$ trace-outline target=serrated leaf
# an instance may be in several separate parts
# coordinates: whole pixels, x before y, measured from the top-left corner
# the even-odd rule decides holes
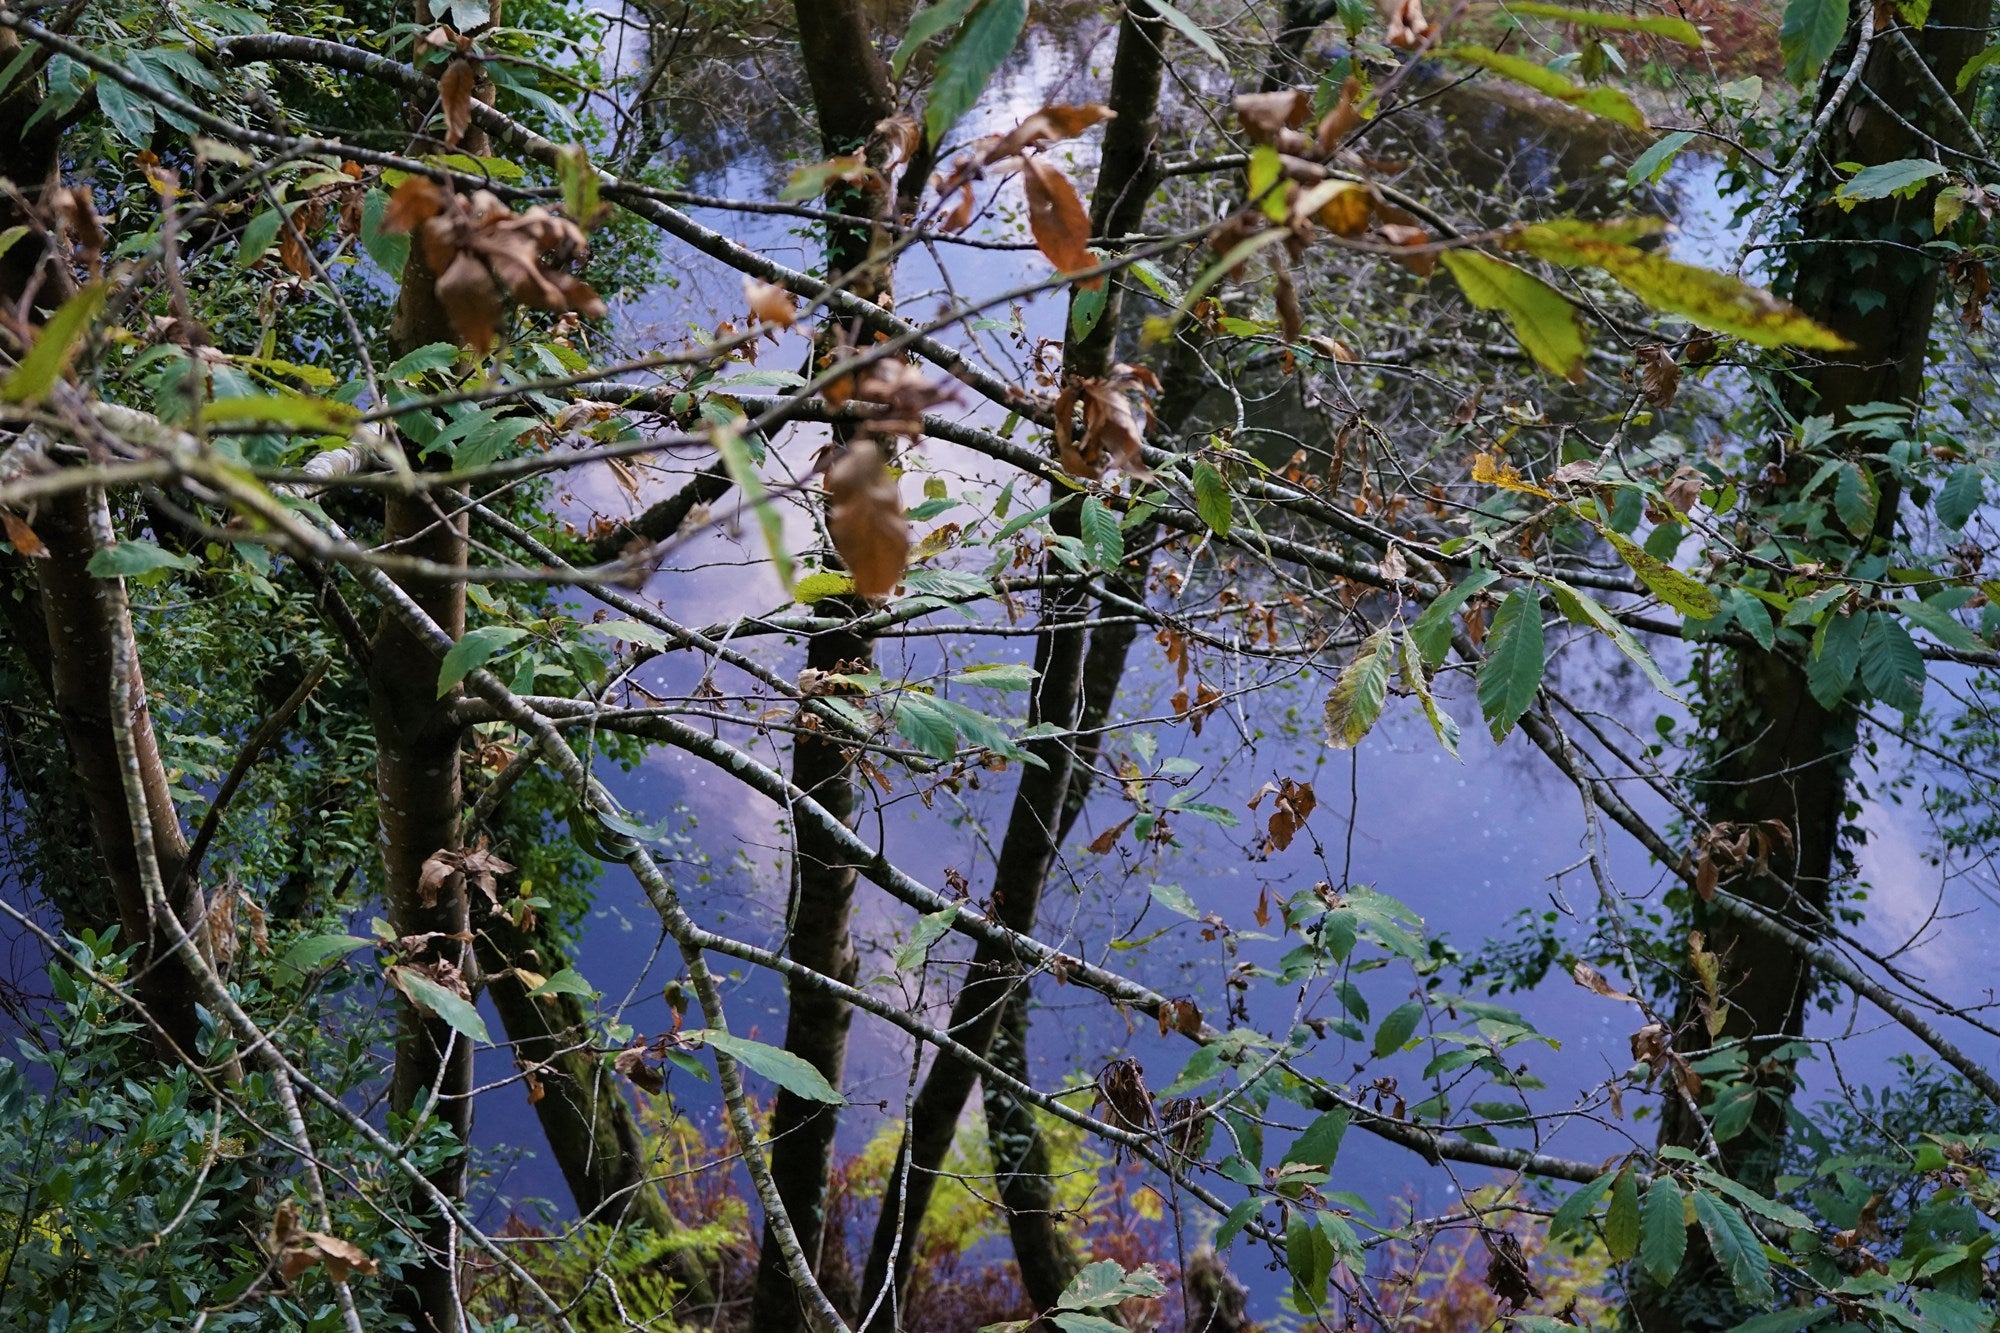
[[[1124,555],[1123,532],[1117,515],[1095,495],[1084,498],[1079,519],[1080,533],[1090,559],[1102,569],[1113,570],[1122,562]]]
[[[1780,28],[1779,43],[1785,61],[1787,77],[1796,85],[1803,86],[1818,75],[1820,68],[1839,46],[1848,26],[1850,15],[1850,0],[1788,0]]]
[[[742,437],[734,429],[720,428],[714,434],[716,446],[733,481],[741,494],[743,506],[753,514],[758,522],[776,575],[781,586],[789,596],[793,583],[793,560],[785,544],[782,516],[770,499]]]
[[[1856,537],[1865,537],[1872,530],[1879,502],[1879,490],[1871,471],[1855,462],[1843,462],[1836,475],[1835,510],[1844,526]]]
[[[1683,315],[1699,326],[1765,347],[1797,346],[1825,350],[1848,348],[1846,340],[1815,322],[1788,302],[1728,274],[1675,261],[1658,252],[1641,249],[1631,243],[1635,221],[1618,219],[1601,222],[1562,219],[1531,225],[1511,237],[1508,243],[1565,267],[1591,266],[1602,270],[1644,303],[1661,312]]]
[[[1704,39],[1693,23],[1683,18],[1651,15],[1637,15],[1601,10],[1585,9],[1535,0],[1510,0],[1505,9],[1513,15],[1545,18],[1575,26],[1643,33],[1668,39],[1700,50]]]
[[[1561,611],[1571,623],[1594,628],[1607,635],[1627,658],[1637,665],[1659,691],[1677,702],[1683,702],[1650,654],[1625,625],[1612,616],[1608,610],[1594,599],[1560,580],[1551,578],[1546,581]]]
[[[1838,705],[1854,678],[1859,664],[1863,624],[1863,617],[1856,615],[1832,615],[1822,622],[1815,633],[1806,663],[1806,675],[1809,690],[1822,707],[1830,709]]]
[[[280,972],[289,979],[295,979],[332,961],[363,948],[370,947],[374,942],[368,939],[343,933],[308,936],[297,941],[288,948],[279,963]]]
[[[1641,1266],[1655,1285],[1665,1286],[1677,1273],[1684,1257],[1687,1233],[1683,1195],[1674,1179],[1664,1172],[1657,1173],[1648,1185],[1641,1222],[1640,1254]]]
[[[1192,483],[1197,513],[1205,524],[1217,535],[1226,537],[1231,530],[1233,518],[1232,496],[1225,480],[1217,469],[1205,462],[1196,462],[1192,472]]]
[[[1172,26],[1220,66],[1227,69],[1228,63],[1226,56],[1205,29],[1167,0],[1156,0],[1152,7],[1159,16]]]
[[[1546,665],[1545,646],[1539,599],[1534,587],[1524,585],[1512,591],[1495,614],[1485,641],[1486,655],[1477,673],[1477,696],[1495,741],[1502,741],[1533,702]]]
[[[1056,1302],[1058,1308],[1068,1310],[1090,1310],[1115,1306],[1131,1298],[1156,1298],[1165,1294],[1165,1285],[1150,1264],[1144,1264],[1128,1273],[1118,1261],[1106,1259],[1085,1265],[1068,1284]]]
[[[360,413],[351,405],[335,400],[292,395],[245,395],[216,398],[202,405],[199,418],[204,425],[259,422],[317,433],[345,432]]]
[[[1415,694],[1437,739],[1454,758],[1458,758],[1459,728],[1454,718],[1439,706],[1431,690],[1421,652],[1412,633],[1407,630],[1402,637],[1399,658],[1400,674],[1405,686]]]
[[[1676,131],[1665,135],[1634,160],[1627,172],[1628,184],[1658,184],[1670,168],[1674,159],[1695,137],[1690,131]]]
[[[925,43],[963,20],[980,0],[939,0],[910,16],[904,37],[891,58],[892,75],[898,80],[902,78],[910,60]]]
[[[1413,1036],[1423,1016],[1423,1006],[1415,1001],[1406,1001],[1389,1012],[1378,1027],[1373,1037],[1372,1048],[1376,1057],[1385,1057],[1401,1049]]]
[[[698,1038],[717,1051],[796,1096],[809,1100],[834,1105],[845,1104],[845,1100],[810,1063],[782,1049],[713,1029],[698,1029],[685,1034],[688,1038]]]
[[[1734,1326],[1728,1333],[1794,1333],[1819,1323],[1838,1312],[1836,1307],[1828,1305],[1785,1309],[1755,1316]]]
[[[1837,187],[1833,193],[1834,202],[1849,212],[1860,203],[1891,197],[1914,198],[1932,179],[1949,171],[1943,164],[1925,159],[1905,159],[1866,167]]]
[[[1379,718],[1383,709],[1394,651],[1394,640],[1386,627],[1370,635],[1336,680],[1324,707],[1324,731],[1327,745],[1336,749],[1351,749],[1363,739]]]
[[[1552,1213],[1549,1228],[1550,1239],[1558,1239],[1577,1232],[1609,1188],[1618,1172],[1608,1171],[1573,1193]]]
[[[1894,604],[1895,609],[1913,624],[1925,630],[1946,646],[1963,651],[1980,651],[1984,646],[1973,632],[1959,621],[1944,607],[1922,601],[1899,601]]]
[[[1099,1315],[1075,1311],[1057,1311],[1047,1316],[1048,1322],[1052,1323],[1063,1333],[1125,1333],[1123,1326]]]
[[[114,543],[95,552],[86,566],[87,572],[98,578],[142,577],[157,571],[169,569],[191,571],[199,568],[198,562],[190,556],[167,551],[153,542],[135,539]]]
[[[460,1034],[483,1045],[491,1041],[482,1017],[473,1004],[412,967],[398,965],[390,970],[396,983],[417,1006],[430,1012]]]
[[[239,268],[248,269],[256,265],[271,249],[285,216],[284,210],[270,207],[258,213],[245,224],[239,238],[236,263]]]
[[[1012,692],[1031,690],[1040,673],[1025,663],[993,663],[976,665],[954,675],[952,679],[970,685]]]
[[[843,572],[822,570],[806,576],[795,583],[791,594],[795,602],[806,605],[810,605],[830,597],[853,594],[854,582],[851,576]]]
[[[1427,665],[1434,668],[1443,664],[1450,652],[1453,618],[1470,598],[1499,580],[1501,574],[1489,568],[1474,571],[1458,584],[1432,602],[1411,626],[1410,636],[1417,645]]]
[[[1350,1112],[1343,1107],[1318,1116],[1301,1134],[1281,1160],[1281,1164],[1301,1163],[1329,1170],[1336,1160],[1351,1118]]]
[[[1459,45],[1446,48],[1439,53],[1446,58],[1470,64],[1522,84],[1544,95],[1643,133],[1649,128],[1641,111],[1624,92],[1607,85],[1580,85],[1564,75],[1526,58],[1505,54],[1477,45]]]
[[[1954,532],[1962,529],[1984,503],[1984,474],[1980,468],[1973,466],[1961,466],[1952,473],[1938,490],[1933,501],[1934,510],[1940,522]]]
[[[588,999],[599,993],[574,968],[564,967],[528,991],[529,998],[546,998],[564,994],[573,995]]]
[[[440,667],[436,697],[441,698],[473,671],[482,667],[529,635],[526,629],[509,626],[485,626],[467,632],[446,654]]]
[[[1586,337],[1576,309],[1545,281],[1514,265],[1471,250],[1447,250],[1438,257],[1476,308],[1502,313],[1522,346],[1541,366],[1571,382],[1582,382]]]
[[[1218,1251],[1224,1251],[1260,1212],[1262,1207],[1262,1198],[1253,1196],[1240,1202],[1232,1207],[1215,1235],[1213,1246]]]
[[[73,294],[36,333],[32,346],[0,385],[0,401],[31,406],[45,397],[64,374],[88,330],[106,300],[109,289],[104,282],[92,282]]]
[[[926,137],[933,145],[977,102],[991,78],[1012,51],[1027,21],[1028,0],[983,0],[937,57],[935,78],[923,115]]]
[[[1664,602],[1691,619],[1708,620],[1719,614],[1722,607],[1717,593],[1689,575],[1651,554],[1614,529],[1600,526],[1599,530],[1620,557],[1649,589]]]
[[[1604,1233],[1607,1249],[1614,1261],[1622,1263],[1631,1259],[1637,1252],[1640,1235],[1640,1211],[1637,1175],[1628,1163],[1619,1173],[1613,1183],[1604,1222]]]
[[[898,947],[894,956],[894,965],[898,971],[911,971],[922,965],[928,957],[929,951],[950,929],[959,914],[959,909],[955,906],[920,917],[908,940]]]
[[[1741,1213],[1705,1190],[1696,1189],[1694,1196],[1695,1213],[1714,1254],[1741,1299],[1753,1306],[1769,1306],[1774,1298],[1770,1283],[1768,1259],[1756,1234]]]
[[[1173,912],[1191,920],[1200,920],[1202,914],[1190,895],[1178,885],[1154,883],[1150,887],[1150,895],[1153,901]]]
[[[1863,684],[1871,696],[1904,713],[1913,713],[1920,707],[1927,671],[1921,652],[1903,624],[1896,617],[1872,611],[1868,615],[1860,649],[1859,672]]]
[[[906,693],[897,699],[894,710],[894,719],[898,733],[931,758],[950,759],[956,754],[958,746],[958,732],[949,715],[939,708],[931,697],[915,693]]]

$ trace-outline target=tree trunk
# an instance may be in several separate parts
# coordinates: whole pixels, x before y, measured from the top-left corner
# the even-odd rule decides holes
[[[893,1299],[882,1301],[870,1333],[894,1328],[938,1169],[949,1149],[976,1076],[971,1066],[941,1054],[933,1063],[913,1103],[903,1148],[888,1183],[864,1278],[864,1305],[894,1281]],[[1108,97],[1117,117],[1108,123],[1090,210],[1093,235],[1122,236],[1137,229],[1158,181],[1157,110],[1163,66],[1163,22],[1144,0],[1135,0],[1123,13]],[[1034,1304],[1050,1307],[1080,1266],[1074,1248],[1055,1217],[1046,1149],[1030,1108],[999,1086],[985,1089],[989,1136],[1022,1282]],[[994,917],[1016,931],[1030,932],[1067,823],[1079,746],[1061,736],[1029,746],[1047,767],[1024,767],[994,871],[992,900]],[[949,1030],[958,1042],[1025,1079],[1029,993],[1013,959],[997,948],[981,944],[952,1012]],[[1028,720],[1073,730],[1080,724],[1085,678],[1087,587],[1063,586],[1044,593],[1036,665],[1039,674]],[[1071,337],[1065,347],[1064,375],[1074,378],[1101,377],[1110,369],[1120,320],[1122,289],[1114,279],[1098,320],[1081,338]],[[1051,527],[1060,534],[1078,535],[1080,510],[1074,501],[1051,514]]]
[[[831,155],[858,150],[895,107],[887,68],[873,44],[865,8],[858,0],[798,0],[794,7],[805,69],[813,94],[823,150]],[[786,936],[790,959],[823,975],[852,982],[859,966],[849,931],[856,872],[849,858],[818,825],[808,822],[794,825],[793,897]],[[836,1108],[780,1090],[772,1111],[769,1167],[788,1220],[817,1275],[847,1271],[844,1264],[822,1264],[823,1246],[841,1242],[826,1229],[827,1194],[838,1115]],[[790,997],[784,1049],[812,1065],[834,1087],[840,1086],[853,1011],[846,1004],[809,992]],[[857,801],[851,756],[837,743],[800,735],[793,746],[793,782],[843,823],[851,818]],[[803,1333],[809,1326],[774,1231],[766,1220],[749,1324],[753,1333]],[[861,223],[829,226],[826,249],[827,277],[872,300],[887,291],[889,275],[868,267],[874,228]],[[807,647],[807,668],[830,672],[872,661],[871,640],[839,632],[813,636]],[[829,192],[828,204],[843,212],[866,213],[884,201],[844,187]],[[819,358],[837,357],[844,339],[828,335],[816,347]],[[836,1307],[853,1308],[853,1292],[827,1292]],[[841,611],[861,613],[863,606],[842,601]]]
[[[1855,344],[1826,358],[1786,385],[1783,406],[1797,420],[1816,415],[1845,420],[1856,407],[1877,401],[1919,406],[1941,276],[1938,262],[1917,248],[1931,238],[1932,195],[1865,203],[1846,213],[1827,200],[1839,180],[1832,163],[1879,164],[1929,154],[1929,145],[1900,121],[1909,120],[1948,143],[1957,138],[1949,114],[1893,35],[1878,33],[1861,80],[1882,102],[1857,89],[1836,116],[1800,193],[1800,224],[1805,256],[1778,286],[1802,309]],[[1860,710],[1850,701],[1826,709],[1811,694],[1801,667],[1785,652],[1740,650],[1715,723],[1717,761],[1701,777],[1708,820],[1748,826],[1779,820],[1790,837],[1773,851],[1765,874],[1747,874],[1727,887],[1773,911],[1810,937],[1825,914],[1837,868]],[[1796,1058],[1786,1045],[1802,1033],[1815,979],[1808,960],[1696,902],[1690,923],[1720,962],[1720,987],[1729,1011],[1716,1040],[1744,1043],[1755,1106],[1748,1129],[1720,1144],[1724,1171],[1760,1193],[1773,1189],[1796,1080]],[[1646,1330],[1728,1328],[1745,1316],[1696,1229],[1679,1279],[1664,1290],[1641,1283],[1634,1301],[1635,1316]],[[1940,0],[1911,42],[1944,88],[1955,88],[1960,68],[1984,44],[1991,0]],[[1661,1145],[1700,1149],[1703,1131],[1684,1101],[1664,1099]],[[1881,496],[1875,530],[1862,545],[1886,550],[1898,517],[1899,490],[1886,468],[1873,464]],[[1701,987],[1685,977],[1676,1013],[1682,1041],[1705,1041]],[[1830,64],[1820,87],[1830,96],[1858,41],[1858,19],[1843,56]]]

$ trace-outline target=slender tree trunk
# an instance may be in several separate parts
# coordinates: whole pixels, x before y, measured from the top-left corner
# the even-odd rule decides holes
[[[1847,213],[1828,202],[1839,162],[1877,164],[1930,154],[1928,143],[1904,125],[1907,120],[1949,144],[1958,138],[1948,111],[1894,35],[1879,33],[1860,81],[1882,100],[1857,89],[1835,118],[1800,193],[1800,232],[1809,244],[1781,287],[1802,309],[1855,344],[1802,372],[1785,390],[1784,406],[1795,419],[1821,414],[1842,422],[1861,404],[1892,402],[1917,410],[1942,277],[1937,261],[1917,248],[1931,238],[1932,196],[1866,203]],[[1786,652],[1739,651],[1715,727],[1717,763],[1704,775],[1708,818],[1747,826],[1778,820],[1785,830],[1763,874],[1749,873],[1727,887],[1775,912],[1810,937],[1825,914],[1837,872],[1860,712],[1850,701],[1827,709],[1812,696],[1800,666]],[[1756,1102],[1747,1130],[1719,1144],[1727,1174],[1763,1193],[1774,1186],[1796,1082],[1796,1057],[1786,1046],[1802,1033],[1815,980],[1809,961],[1695,902],[1690,923],[1720,962],[1720,990],[1729,1007],[1717,1041],[1743,1043]],[[1744,1317],[1697,1230],[1679,1280],[1663,1291],[1641,1282],[1633,1306],[1646,1330],[1726,1328]],[[1955,88],[1960,68],[1985,43],[1991,0],[1940,0],[1911,41],[1942,87]],[[1867,458],[1882,492],[1875,530],[1863,545],[1886,551],[1898,518],[1900,491],[1880,460]],[[1702,1147],[1702,1128],[1683,1101],[1667,1097],[1659,1137],[1663,1146]],[[1680,1041],[1704,1041],[1701,987],[1688,977],[1677,1009]],[[1820,86],[1830,96],[1858,41],[1858,19],[1843,57],[1836,57]],[[1779,484],[1796,489],[1803,476]]]
[[[935,1180],[977,1076],[970,1066],[940,1054],[915,1097],[901,1154],[888,1183],[864,1278],[865,1304],[892,1283],[894,1299],[882,1301],[871,1333],[895,1327]],[[1135,0],[1122,15],[1108,104],[1119,114],[1108,124],[1090,213],[1094,236],[1117,236],[1136,230],[1158,181],[1157,110],[1163,66],[1163,22],[1144,0]],[[1051,1307],[1080,1265],[1054,1211],[1047,1153],[1031,1109],[1000,1088],[987,1088],[985,1101],[999,1187],[1025,1289],[1038,1307]],[[1077,743],[1063,736],[1029,746],[1047,767],[1024,767],[994,871],[992,902],[995,918],[1017,931],[1032,931],[1048,875],[1059,850],[1076,771]],[[1013,959],[996,947],[981,945],[953,1008],[949,1030],[965,1048],[989,1055],[1019,1077],[1025,1074],[1029,1021],[1027,984]],[[1064,586],[1044,594],[1036,664],[1038,676],[1029,719],[1075,731],[1083,702],[1089,595],[1084,587]],[[1102,377],[1110,368],[1120,317],[1122,288],[1114,281],[1097,323],[1065,348],[1066,377]],[[1077,535],[1080,511],[1073,501],[1050,515],[1054,531]]]
[[[858,150],[895,107],[887,67],[873,45],[866,10],[859,0],[798,0],[794,6],[805,67],[815,102],[822,147],[830,155]],[[850,858],[815,824],[795,824],[793,882],[787,949],[790,959],[823,975],[852,982],[859,966],[849,931],[856,874]],[[770,1170],[787,1217],[816,1274],[845,1271],[845,1264],[822,1264],[822,1247],[841,1242],[826,1229],[827,1194],[838,1115],[836,1108],[780,1090],[771,1115]],[[848,1005],[808,992],[788,1004],[785,1049],[812,1065],[835,1088],[841,1084],[852,1014]],[[851,756],[839,744],[801,735],[793,747],[793,781],[841,821],[851,819],[857,799]],[[753,1333],[802,1333],[809,1326],[773,1230],[766,1222],[749,1323]],[[873,228],[858,224],[829,227],[826,255],[828,277],[873,300],[887,291],[889,274],[868,267]],[[830,672],[872,661],[872,641],[838,631],[814,636],[807,646],[807,667]],[[829,193],[828,202],[841,212],[870,213],[887,201],[845,188]],[[821,358],[837,356],[843,339],[823,336],[816,350]],[[837,1307],[853,1307],[853,1292],[827,1292]],[[842,610],[859,613],[863,607],[841,603]]]

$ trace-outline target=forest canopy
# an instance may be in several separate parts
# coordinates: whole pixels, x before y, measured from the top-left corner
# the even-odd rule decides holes
[[[2000,1033],[1993,1007],[2000,667],[1991,294],[2000,29],[1989,0],[1046,0],[409,0],[397,5],[201,0],[0,0],[0,1019],[0,1324],[56,1330],[732,1330],[801,1333],[1993,1329],[2000,1312]]]

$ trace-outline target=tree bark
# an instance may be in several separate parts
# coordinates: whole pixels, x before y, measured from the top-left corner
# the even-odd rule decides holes
[[[1846,213],[1827,200],[1844,175],[1832,163],[1878,164],[1930,154],[1930,146],[1904,120],[1949,143],[1957,137],[1947,108],[1892,34],[1878,32],[1860,80],[1881,102],[1858,88],[1836,117],[1799,192],[1803,258],[1777,286],[1805,311],[1855,344],[1802,371],[1783,391],[1785,411],[1796,420],[1818,415],[1845,421],[1861,405],[1885,401],[1918,408],[1941,283],[1940,264],[1918,248],[1931,238],[1932,193],[1862,204]],[[1701,775],[1706,813],[1712,823],[1781,821],[1791,841],[1774,849],[1765,874],[1747,874],[1729,886],[1811,937],[1828,908],[1839,856],[1860,713],[1850,700],[1828,709],[1812,696],[1800,665],[1784,651],[1738,650],[1716,723],[1715,763]],[[1729,1009],[1717,1041],[1744,1043],[1756,1105],[1747,1129],[1719,1145],[1725,1172],[1761,1193],[1774,1188],[1796,1079],[1796,1058],[1785,1046],[1802,1033],[1815,980],[1809,960],[1695,901],[1689,922],[1720,961],[1720,988]],[[1744,1317],[1697,1228],[1679,1278],[1665,1290],[1640,1282],[1634,1301],[1635,1317],[1647,1330],[1727,1328]],[[1959,71],[1985,40],[1991,0],[1940,0],[1911,42],[1942,88],[1955,88]],[[1874,531],[1861,545],[1886,550],[1898,518],[1900,490],[1880,460],[1866,457],[1882,493]],[[1683,1099],[1663,1100],[1661,1146],[1702,1147],[1702,1127]],[[1677,1031],[1705,1040],[1699,983],[1684,977],[1677,1008]],[[1858,45],[1858,16],[1842,56],[1830,63],[1820,87],[1830,96]]]
[[[864,1305],[893,1282],[893,1298],[881,1302],[870,1333],[895,1328],[935,1180],[977,1076],[970,1066],[941,1055],[932,1065],[911,1107],[909,1128],[886,1190],[864,1278]],[[1135,0],[1123,10],[1108,100],[1117,117],[1108,123],[1090,212],[1093,235],[1114,237],[1136,230],[1159,180],[1157,145],[1164,23],[1144,0]],[[1037,1306],[1051,1307],[1080,1265],[1055,1213],[1046,1150],[1031,1109],[1001,1088],[987,1088],[985,1100],[999,1189],[1024,1286]],[[991,906],[996,918],[1017,931],[1031,931],[1067,823],[1079,747],[1074,739],[1060,736],[1028,746],[1047,767],[1024,767],[996,863]],[[1027,984],[1012,959],[996,948],[980,946],[953,1009],[949,1029],[959,1042],[1022,1077],[1029,1026]],[[1073,733],[1083,706],[1088,588],[1064,585],[1043,595],[1036,663],[1038,674],[1029,723],[1049,721]],[[1063,371],[1070,378],[1102,377],[1112,366],[1123,292],[1114,279],[1098,320],[1085,334],[1066,341]],[[1051,514],[1051,527],[1060,534],[1079,535],[1079,507],[1073,500]]]
[[[794,7],[805,70],[813,94],[823,150],[830,155],[858,150],[895,107],[887,66],[873,45],[866,9],[858,0],[798,0]],[[827,1195],[838,1116],[836,1108],[781,1090],[772,1109],[769,1167],[786,1216],[817,1276],[846,1272],[846,1265],[822,1263],[824,1245],[841,1243],[826,1231]],[[814,823],[794,825],[793,899],[788,921],[787,952],[793,961],[824,975],[852,982],[859,966],[849,930],[856,875],[851,859]],[[839,1087],[853,1014],[849,1006],[820,995],[793,995],[787,1010],[785,1048]],[[793,782],[843,823],[852,818],[857,795],[851,756],[841,745],[801,734],[793,746]],[[775,1234],[766,1220],[749,1321],[752,1333],[803,1333],[809,1326]],[[874,227],[856,223],[829,226],[826,247],[827,277],[873,301],[888,289],[889,274],[869,266]],[[872,641],[849,632],[818,634],[807,643],[807,668],[830,672],[872,661]],[[850,188],[829,192],[828,203],[839,211],[862,213],[882,203]],[[816,350],[821,359],[840,355],[841,338],[823,337]],[[836,1308],[853,1308],[853,1292],[827,1291]],[[866,608],[842,603],[852,613]]]

